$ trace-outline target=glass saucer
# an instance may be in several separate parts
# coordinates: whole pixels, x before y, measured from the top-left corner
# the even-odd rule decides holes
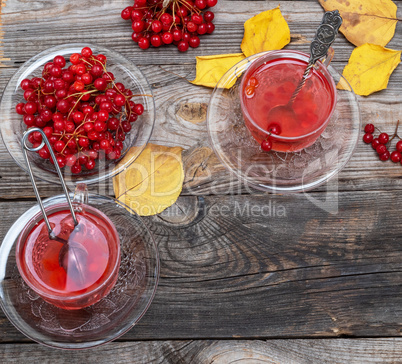
[[[132,328],[142,317],[149,307],[154,297],[159,277],[159,255],[153,237],[138,215],[129,213],[127,207],[112,199],[89,193],[90,204],[107,215],[114,224],[119,234],[121,245],[121,262],[118,279],[116,284],[108,295],[95,304],[80,310],[73,311],[63,310],[46,302],[27,286],[20,276],[16,265],[15,252],[16,242],[19,234],[33,216],[40,211],[39,206],[34,206],[26,212],[15,222],[6,235],[0,247],[0,304],[7,317],[18,330],[31,339],[41,344],[56,348],[69,349],[82,349],[97,346],[116,339]],[[65,195],[60,195],[44,200],[45,207],[65,201]]]
[[[24,63],[10,79],[2,95],[0,106],[0,113],[1,119],[0,130],[6,148],[17,164],[27,172],[27,168],[21,148],[21,138],[27,128],[23,121],[22,116],[16,113],[15,106],[20,102],[24,102],[23,91],[20,87],[21,81],[26,78],[41,77],[43,68],[47,62],[51,62],[56,55],[61,55],[65,57],[68,65],[71,54],[81,52],[82,48],[87,46],[91,48],[95,54],[104,54],[107,58],[107,69],[115,75],[116,82],[120,81],[136,95],[132,100],[137,103],[142,103],[144,107],[144,112],[137,121],[132,123],[132,128],[124,140],[121,158],[116,161],[107,160],[97,161],[95,169],[89,171],[85,170],[78,174],[71,174],[69,168],[62,168],[64,178],[69,185],[74,185],[78,183],[92,184],[111,178],[119,173],[129,166],[143,150],[148,142],[152,133],[155,121],[155,107],[151,88],[146,78],[139,68],[121,54],[113,50],[99,46],[85,43],[86,44],[63,44],[45,50]],[[31,163],[34,176],[48,182],[59,184],[60,180],[53,165],[47,160],[41,159],[37,153],[29,153],[29,158]],[[130,158],[125,160],[124,164],[117,162],[123,158],[126,153],[132,147],[136,147],[136,153]]]
[[[228,170],[234,173],[245,185],[259,190],[280,193],[292,193],[306,191],[313,189],[324,183],[337,174],[347,163],[353,154],[359,139],[361,126],[360,111],[356,96],[348,82],[331,66],[327,68],[338,87],[337,92],[338,99],[335,110],[327,127],[313,145],[299,152],[263,152],[245,125],[241,109],[239,92],[241,79],[244,72],[251,63],[268,52],[264,52],[245,59],[234,66],[221,78],[213,92],[208,106],[207,123],[209,138],[215,153]]]

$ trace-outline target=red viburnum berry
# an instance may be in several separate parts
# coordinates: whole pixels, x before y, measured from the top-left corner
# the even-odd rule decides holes
[[[173,0],[166,6],[163,0],[135,0],[133,6],[129,6],[123,9],[121,13],[122,19],[131,21],[131,25],[133,32],[131,36],[133,40],[140,48],[145,50],[151,47],[159,47],[166,45],[174,44],[182,52],[188,51],[189,47],[196,48],[200,45],[199,35],[210,34],[216,29],[212,22],[215,16],[211,9],[217,5],[218,0]],[[163,13],[161,15],[161,9],[163,9]],[[73,60],[79,63],[79,60]]]

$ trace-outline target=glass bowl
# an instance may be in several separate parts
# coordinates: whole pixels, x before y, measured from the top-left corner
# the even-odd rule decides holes
[[[97,160],[96,167],[90,171],[83,171],[76,175],[70,173],[70,168],[63,168],[62,172],[67,183],[73,185],[81,182],[88,184],[96,183],[111,178],[119,173],[132,163],[145,147],[149,140],[154,126],[155,118],[155,107],[151,88],[143,73],[131,61],[114,51],[97,45],[87,44],[65,44],[50,48],[38,54],[22,65],[12,77],[8,83],[1,98],[0,109],[1,120],[0,129],[4,143],[8,151],[18,165],[23,169],[27,171],[21,148],[21,138],[27,127],[23,122],[22,116],[17,114],[15,110],[16,103],[23,102],[23,91],[20,87],[21,81],[26,78],[41,77],[43,66],[57,55],[64,56],[69,64],[68,59],[72,53],[80,53],[83,47],[91,47],[94,54],[104,54],[107,58],[107,69],[114,74],[117,82],[120,81],[136,95],[132,100],[137,103],[142,103],[144,107],[144,113],[132,124],[132,129],[126,136],[120,161],[131,147],[136,147],[136,152],[130,159],[126,159],[125,164],[116,166],[118,161]],[[36,153],[29,153],[33,174],[40,179],[53,183],[59,184],[60,182],[55,169],[49,160],[44,160]]]
[[[330,65],[327,69],[337,86],[336,105],[333,113],[325,129],[312,145],[298,152],[264,152],[246,127],[241,107],[240,94],[240,88],[243,74],[253,62],[270,53],[264,52],[247,58],[235,65],[221,78],[213,92],[209,103],[207,115],[207,125],[209,138],[214,151],[226,168],[241,180],[245,185],[259,190],[277,193],[291,193],[307,191],[316,188],[337,174],[346,164],[353,154],[359,139],[361,124],[360,111],[356,96],[348,82]]]
[[[55,348],[68,349],[84,349],[100,345],[116,339],[132,328],[142,317],[149,307],[155,294],[159,276],[160,263],[158,251],[153,237],[141,218],[126,206],[113,199],[89,193],[89,204],[107,216],[116,227],[121,245],[121,261],[117,281],[110,293],[91,306],[77,310],[65,310],[57,307],[45,301],[25,283],[18,271],[16,263],[16,247],[18,238],[24,228],[34,216],[40,212],[40,207],[36,205],[23,214],[8,231],[0,247],[0,304],[5,314],[15,327],[25,335],[36,342]],[[65,195],[60,195],[44,200],[45,209],[65,202]]]

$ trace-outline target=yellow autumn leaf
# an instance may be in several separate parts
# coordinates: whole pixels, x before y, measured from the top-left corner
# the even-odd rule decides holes
[[[401,60],[401,51],[394,50],[385,48],[382,46],[370,44],[365,44],[354,49],[348,63],[343,71],[343,75],[351,85],[356,94],[364,96],[370,95],[372,93],[386,88],[388,84],[389,78],[395,68],[397,67]]]
[[[197,62],[196,67],[196,76],[195,80],[191,81],[192,84],[214,88],[223,75],[233,66],[245,58],[245,55],[241,54],[226,54],[222,55],[200,56],[196,57]],[[230,88],[233,85],[229,84],[226,88]]]
[[[286,21],[281,14],[279,5],[277,8],[263,12],[246,21],[244,25],[244,37],[241,46],[242,51],[246,57],[265,51],[276,50],[281,49],[290,42],[290,31]]]
[[[395,28],[398,21],[396,17],[397,7],[391,0],[319,0],[319,2],[326,11],[338,10],[343,19],[343,23],[340,30],[350,42],[357,46],[367,43],[375,44],[385,46],[391,40],[395,33]]]
[[[184,174],[181,153],[183,148],[177,147],[167,147],[149,143],[136,160],[127,168],[124,171],[113,178],[113,183],[115,195],[118,200],[125,204],[141,216],[148,216],[158,214],[170,206],[175,203],[181,192],[184,178]],[[129,150],[127,154],[120,163],[124,164],[126,159],[130,159],[132,155],[138,154],[138,147],[134,147]]]

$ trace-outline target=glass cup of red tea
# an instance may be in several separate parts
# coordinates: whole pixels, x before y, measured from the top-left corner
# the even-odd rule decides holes
[[[16,252],[16,260],[18,269],[23,279],[30,288],[46,301],[60,308],[71,310],[77,310],[94,304],[99,301],[109,293],[117,281],[120,263],[120,242],[118,233],[114,225],[106,215],[97,209],[87,204],[87,193],[86,186],[81,184],[77,186],[75,197],[72,203],[78,224],[75,226],[68,203],[59,203],[46,208],[46,212],[55,237],[51,238],[41,211],[35,215],[23,229],[17,241]]]
[[[293,93],[301,80],[309,60],[309,55],[298,51],[288,50],[272,51],[261,56],[249,66],[243,76],[240,87],[240,95],[241,107],[246,126],[253,137],[260,144],[269,139],[272,144],[272,150],[279,152],[297,152],[312,145],[323,132],[330,120],[335,108],[337,100],[336,85],[327,68],[332,58],[333,52],[331,48],[330,54],[324,62],[318,61],[312,69],[305,84],[294,101],[290,103]],[[286,105],[286,108],[277,108],[278,112],[270,112],[273,108]]]

